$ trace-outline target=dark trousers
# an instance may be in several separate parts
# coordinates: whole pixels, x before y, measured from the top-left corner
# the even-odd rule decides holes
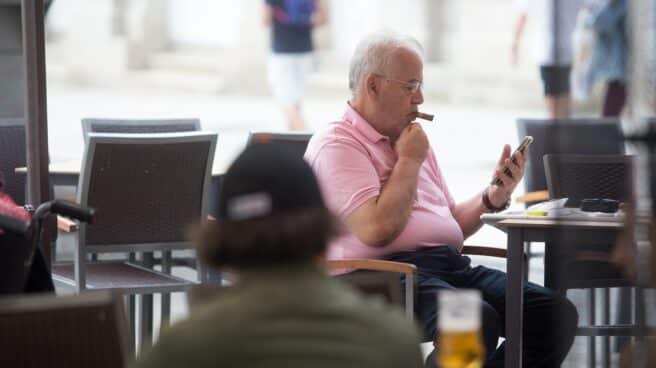
[[[603,107],[602,116],[607,117],[616,117],[620,116],[625,104],[627,96],[626,89],[626,85],[624,82],[617,80],[607,81],[607,87],[606,94],[604,100]]]
[[[482,312],[482,336],[486,351],[486,367],[504,367],[504,343],[497,347],[499,337],[505,336],[505,317],[506,273],[481,266],[471,267],[469,257],[463,256],[448,246],[418,248],[416,251],[395,253],[385,258],[390,260],[415,264],[418,268],[417,287],[416,315],[424,331],[426,339],[435,341],[437,325],[436,293],[443,289],[465,288],[480,290],[483,299]],[[524,286],[523,323],[523,366],[528,367],[558,367],[567,355],[573,341],[578,321],[578,314],[573,304],[564,297],[548,289],[532,283],[528,283]],[[427,361],[426,367],[435,367],[434,350]]]

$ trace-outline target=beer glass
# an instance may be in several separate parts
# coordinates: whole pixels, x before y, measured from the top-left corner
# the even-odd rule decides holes
[[[437,363],[440,368],[479,368],[483,366],[485,354],[481,336],[481,298],[479,290],[445,290],[438,293],[438,312]]]

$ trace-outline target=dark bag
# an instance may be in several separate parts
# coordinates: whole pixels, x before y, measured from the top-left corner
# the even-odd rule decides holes
[[[27,234],[18,234],[0,229],[0,295],[13,294],[28,292],[54,292],[54,287],[50,271],[38,245],[34,241],[33,237]],[[7,195],[0,192],[0,214],[24,221],[30,221],[29,215],[22,209]]]

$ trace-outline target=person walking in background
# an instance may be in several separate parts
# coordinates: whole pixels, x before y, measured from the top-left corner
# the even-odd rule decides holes
[[[307,74],[311,71],[313,62],[312,58],[313,54],[312,29],[327,22],[327,13],[320,0],[266,0],[264,12],[264,24],[271,28],[271,52],[267,65],[269,81],[274,96],[278,103],[282,105],[285,112],[290,130],[305,130],[305,125],[302,112],[301,104],[305,89]]]
[[[586,26],[593,30],[595,35],[590,72],[592,82],[606,82],[606,91],[603,104],[602,116],[607,117],[620,116],[626,102],[627,94],[626,90],[627,76],[628,43],[626,33],[626,27],[627,5],[625,0],[593,0],[586,4],[589,8],[590,13],[586,21]]]
[[[537,30],[537,36],[534,42],[536,57],[540,67],[540,73],[544,88],[545,101],[549,119],[567,119],[571,113],[570,80],[570,74],[572,59],[572,32],[575,26],[577,13],[583,2],[582,0],[518,0],[516,4],[518,11],[518,15],[514,30],[513,42],[511,49],[511,65],[517,66],[519,58],[519,45],[530,13],[539,23]],[[557,10],[557,17],[553,16]]]

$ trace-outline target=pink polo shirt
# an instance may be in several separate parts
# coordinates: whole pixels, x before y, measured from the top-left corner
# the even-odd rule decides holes
[[[380,134],[349,105],[342,120],[330,123],[326,129],[313,135],[308,146],[305,157],[317,175],[327,206],[343,220],[368,199],[379,196],[383,187],[390,176],[397,158],[389,138]],[[406,226],[399,236],[389,244],[380,248],[367,246],[351,233],[347,232],[329,245],[327,257],[331,259],[354,258],[379,258],[385,254],[416,249],[416,247],[449,245],[459,247],[463,245],[463,234],[451,211],[455,204],[440,170],[433,151],[429,150],[427,157],[420,168],[417,195]]]

